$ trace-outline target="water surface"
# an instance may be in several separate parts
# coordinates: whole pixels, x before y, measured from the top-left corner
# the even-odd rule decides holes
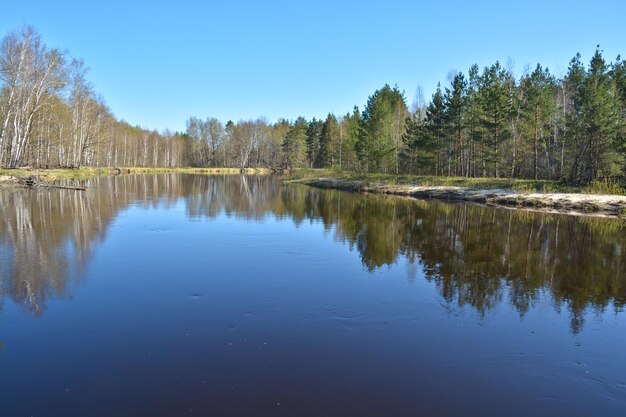
[[[283,184],[277,177],[211,176],[167,174],[108,177],[88,181],[89,191],[49,190],[0,190],[0,416],[433,416],[624,416],[626,411],[626,225],[622,221],[546,214],[349,193]]]

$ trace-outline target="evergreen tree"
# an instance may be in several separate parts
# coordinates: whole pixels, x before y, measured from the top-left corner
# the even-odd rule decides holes
[[[541,145],[548,155],[546,162],[549,174],[553,174],[549,139],[550,131],[550,125],[555,113],[556,107],[554,98],[556,87],[555,80],[550,74],[548,68],[544,69],[538,64],[534,71],[529,75],[523,77],[519,87],[524,89],[525,97],[522,107],[522,113],[526,136],[532,150],[532,176],[535,180],[539,178],[539,149]]]
[[[448,132],[448,175],[466,175],[465,160],[465,145],[464,141],[465,129],[465,114],[467,97],[466,96],[467,82],[462,72],[458,72],[454,77],[451,83],[451,87],[446,89],[444,97],[446,125]]]
[[[480,83],[479,65],[473,64],[468,71],[468,82],[466,98],[466,114],[465,123],[467,132],[468,148],[467,176],[477,176],[477,157],[483,142],[482,109],[478,92]]]
[[[394,161],[398,144],[401,140],[401,133],[395,129],[398,117],[405,117],[407,110],[404,94],[396,87],[392,89],[389,85],[385,86],[370,96],[362,115],[363,128],[356,145],[357,155],[362,166],[372,172],[388,172],[391,167],[397,166],[396,160]],[[400,135],[396,140],[396,135]]]
[[[359,162],[356,151],[357,143],[362,134],[362,122],[361,113],[356,105],[353,109],[352,113],[347,113],[339,126],[339,169],[357,170],[360,169]]]
[[[619,130],[616,141],[616,147],[619,149],[622,159],[626,161],[626,60],[622,60],[620,56],[618,55],[614,64],[612,65],[611,76],[613,82],[614,94],[618,100],[620,124]],[[626,163],[624,163],[622,169],[622,175],[626,180]]]
[[[309,164],[310,168],[317,167],[318,157],[320,150],[321,130],[322,132],[323,121],[315,118],[314,117],[308,125],[308,128],[306,133],[307,157]]]
[[[511,110],[510,98],[507,85],[509,81],[510,75],[497,61],[494,65],[485,68],[481,77],[479,95],[483,113],[483,125],[488,134],[486,140],[488,146],[484,149],[485,153],[485,161],[493,167],[492,175],[496,177],[500,177],[500,166],[502,162],[502,149],[509,134],[507,129]],[[488,170],[484,166],[484,174]]]
[[[339,143],[339,130],[336,118],[333,114],[329,113],[322,126],[320,137],[320,148],[317,159],[317,166],[322,167],[335,166],[338,160]]]
[[[431,136],[425,126],[425,121],[421,120],[418,115],[414,115],[406,119],[406,130],[403,139],[405,146],[404,159],[405,159],[408,172],[420,175],[431,171],[435,162],[437,149],[436,143]]]
[[[586,76],[586,72],[581,60],[580,54],[577,54],[570,62],[567,75],[562,83],[562,87],[564,96],[563,113],[564,111],[562,133],[564,138],[562,152],[563,153],[562,162],[561,177],[568,177],[569,182],[578,182],[580,169],[585,150],[582,119],[582,97],[581,93]]]
[[[286,134],[282,146],[284,158],[286,168],[296,168],[304,166],[306,160],[307,142],[307,136],[308,124],[303,117],[299,117],[290,128]]]
[[[619,131],[619,113],[618,100],[613,91],[606,63],[602,56],[601,51],[597,49],[590,63],[586,78],[581,89],[582,119],[585,138],[585,151],[583,161],[583,166],[580,173],[580,180],[586,184],[601,176],[612,176],[620,173],[623,162],[619,147],[616,141]]]
[[[431,101],[426,110],[426,117],[423,132],[424,137],[419,141],[429,149],[434,150],[435,175],[444,175],[444,168],[446,152],[445,142],[446,136],[446,108],[440,84],[439,83]]]

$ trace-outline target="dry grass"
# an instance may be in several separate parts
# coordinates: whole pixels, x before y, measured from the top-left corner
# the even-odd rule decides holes
[[[404,175],[369,173],[354,173],[335,171],[327,169],[299,169],[291,172],[288,177],[287,182],[302,182],[322,178],[333,178],[357,181],[363,181],[367,183],[387,185],[441,186],[462,187],[472,189],[490,189],[509,190],[521,193],[574,193],[616,195],[626,195],[626,187],[614,182],[597,181],[587,186],[578,187],[556,181],[501,178],[482,178],[448,177]]]
[[[178,173],[201,174],[211,175],[224,174],[241,174],[241,169],[237,168],[197,168],[193,167],[179,168],[155,168],[133,167],[107,168],[100,167],[96,168],[92,167],[86,167],[77,169],[0,169],[0,177],[11,178],[15,177],[19,178],[34,175],[41,175],[45,181],[49,182],[59,180],[76,180],[89,178],[104,175],[119,174],[160,173]],[[271,172],[267,169],[259,168],[249,168],[245,170],[245,174],[267,174]]]

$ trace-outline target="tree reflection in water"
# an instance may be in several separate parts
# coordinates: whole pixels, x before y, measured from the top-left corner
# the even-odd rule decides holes
[[[523,316],[540,297],[551,296],[555,310],[569,310],[572,332],[580,332],[587,310],[602,311],[610,307],[621,312],[626,299],[626,227],[623,221],[505,210],[465,204],[454,204],[358,194],[283,184],[275,177],[161,174],[157,175],[131,175],[88,180],[89,192],[62,190],[3,190],[0,194],[2,213],[0,220],[0,298],[8,297],[35,315],[43,314],[48,299],[67,297],[71,284],[79,281],[97,243],[105,239],[107,229],[120,211],[132,205],[165,209],[183,200],[189,218],[215,218],[219,213],[261,222],[267,215],[290,219],[297,225],[307,221],[321,221],[336,239],[357,249],[365,268],[372,270],[393,264],[402,256],[429,281],[434,283],[445,300],[462,306],[470,305],[482,315],[501,302],[510,302]]]

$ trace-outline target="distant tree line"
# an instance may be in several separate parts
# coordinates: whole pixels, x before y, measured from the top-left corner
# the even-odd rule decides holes
[[[137,127],[115,118],[87,80],[85,64],[64,52],[46,47],[36,29],[28,26],[4,37],[0,46],[0,166],[12,168],[21,166],[77,168],[83,166],[207,166],[299,168],[304,167],[353,171],[475,177],[506,177],[562,180],[581,185],[599,179],[623,179],[626,175],[626,61],[619,57],[607,64],[599,47],[586,67],[578,54],[573,58],[565,75],[559,78],[540,65],[518,77],[498,63],[481,69],[475,64],[465,73],[452,74],[446,87],[438,86],[430,102],[426,104],[420,95],[410,110],[405,95],[398,87],[384,86],[370,96],[362,111],[357,107],[343,116],[329,115],[323,119],[278,120],[275,124],[262,119],[223,123],[214,118],[189,118],[185,132],[156,132]]]

